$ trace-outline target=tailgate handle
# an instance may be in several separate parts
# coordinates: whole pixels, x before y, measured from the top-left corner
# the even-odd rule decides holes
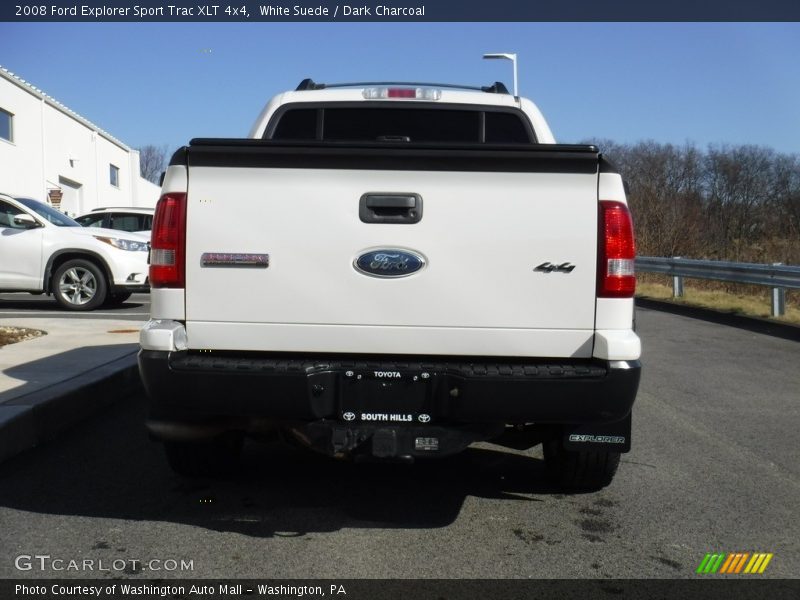
[[[365,223],[380,223],[413,224],[419,222],[422,217],[422,199],[419,194],[409,193],[368,193],[361,196],[359,206],[359,216],[361,221]]]

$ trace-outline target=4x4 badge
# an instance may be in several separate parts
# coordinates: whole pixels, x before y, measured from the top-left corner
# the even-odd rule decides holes
[[[534,271],[549,273],[553,272],[570,273],[575,269],[575,265],[571,264],[570,262],[566,262],[559,264],[553,264],[549,262],[545,262],[534,268]]]

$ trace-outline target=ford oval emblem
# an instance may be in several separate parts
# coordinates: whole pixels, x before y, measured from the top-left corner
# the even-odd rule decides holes
[[[375,277],[388,278],[395,278],[408,276],[422,269],[425,265],[425,259],[420,255],[411,251],[391,248],[387,249],[383,248],[362,253],[354,262],[354,267],[363,274]]]

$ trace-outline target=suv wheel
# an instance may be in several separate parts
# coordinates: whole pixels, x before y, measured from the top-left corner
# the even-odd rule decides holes
[[[238,466],[243,444],[243,436],[238,433],[229,433],[210,440],[202,441],[165,441],[164,446],[168,462],[173,471],[181,475],[189,477],[200,477],[204,476],[221,477],[233,474]]]
[[[57,268],[53,276],[51,288],[53,292],[55,299],[62,308],[77,311],[88,311],[99,307],[105,300],[107,292],[107,282],[101,269],[93,263],[84,259],[74,259],[66,262]]]
[[[620,461],[620,453],[612,451],[573,451],[564,449],[561,440],[557,438],[544,443],[544,454],[546,470],[551,480],[561,487],[574,490],[595,491],[609,485],[613,479]]]

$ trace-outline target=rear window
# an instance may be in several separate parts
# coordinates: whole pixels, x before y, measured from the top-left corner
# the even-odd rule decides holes
[[[267,128],[267,137],[278,140],[381,141],[433,142],[520,144],[532,143],[532,136],[522,116],[516,112],[500,111],[394,107],[368,108],[363,107],[350,107],[298,108],[286,110],[280,114],[275,125]]]
[[[516,114],[505,112],[485,112],[485,142],[490,143],[528,143],[531,141],[528,133],[525,127],[521,123],[520,119]]]
[[[152,229],[148,224],[149,216],[141,214],[121,213],[116,213],[111,215],[111,223],[110,227],[113,229],[130,232],[141,231]]]
[[[91,214],[76,218],[75,221],[84,227],[91,227],[100,228],[104,226],[103,222],[105,215],[101,214],[97,214],[91,215]]]
[[[317,109],[296,109],[284,112],[276,127],[274,137],[275,139],[288,140],[311,140],[316,139],[317,121]]]

